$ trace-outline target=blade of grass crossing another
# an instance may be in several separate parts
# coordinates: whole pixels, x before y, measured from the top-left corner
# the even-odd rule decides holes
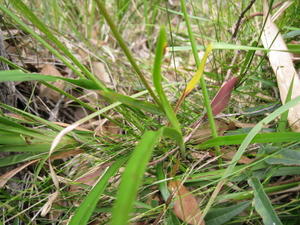
[[[229,165],[223,174],[221,180],[217,185],[203,212],[203,217],[205,216],[215,200],[219,192],[223,186],[226,182],[226,180],[234,171],[235,166],[242,156],[254,137],[256,136],[265,125],[269,123],[276,118],[289,109],[298,104],[299,104],[300,100],[300,96],[298,96],[284,105],[280,107],[265,118],[262,120],[253,128],[251,130],[241,144],[238,150],[234,156],[229,164]]]
[[[102,14],[110,28],[115,38],[123,51],[134,70],[145,87],[148,91],[151,96],[157,104],[161,107],[162,107],[160,102],[147,81],[139,67],[136,61],[132,55],[124,40],[120,34],[116,26],[111,17],[108,13],[106,9],[103,1],[99,0],[95,0],[99,11]]]
[[[296,132],[273,132],[269,133],[261,133],[256,135],[251,141],[251,143],[277,143],[298,141],[300,138],[300,133]],[[198,145],[199,148],[202,149],[218,146],[235,145],[241,144],[245,138],[246,138],[247,134],[239,134],[237,135],[219,136],[219,137],[208,140]]]
[[[168,137],[174,139],[180,147],[184,145],[184,144],[183,140],[182,135],[179,131],[174,128],[167,127],[163,127],[162,129],[163,131],[163,135],[164,137]]]
[[[35,81],[33,80],[40,81],[45,81],[50,82],[58,80],[62,80],[86,89],[96,90],[100,88],[92,81],[87,79],[72,79],[63,77],[33,73],[24,73],[23,71],[19,70],[11,70],[9,71],[0,71],[0,82],[13,81]]]
[[[119,190],[117,194],[117,198],[115,204],[112,214],[111,225],[124,225],[128,224],[129,216],[133,209],[133,204],[135,200],[137,194],[138,188],[140,185],[149,160],[152,154],[152,152],[155,146],[162,134],[162,130],[154,132],[155,131],[147,131],[142,137],[140,141],[134,150],[128,162],[124,172],[122,176],[120,185],[119,186]]]
[[[68,224],[69,225],[79,225],[77,224],[83,225],[87,224],[103,192],[107,186],[110,178],[115,175],[115,174],[119,169],[125,162],[128,158],[120,158],[111,166],[109,168],[101,177],[97,183],[89,193],[77,209]]]
[[[186,5],[186,1],[184,0],[180,0],[182,11],[183,12],[190,40],[193,54],[197,66],[200,70],[202,66],[204,70],[204,68],[205,62],[207,58],[208,52],[209,54],[212,49],[212,45],[207,46],[206,53],[206,58],[202,58],[201,64],[200,62],[196,41],[194,37],[190,22],[190,20],[187,11]],[[212,135],[214,138],[218,136],[217,130],[211,105],[209,97],[207,87],[206,89],[206,84],[203,76],[200,76],[200,85],[202,90],[204,102],[205,107],[207,111],[207,115],[211,130]],[[221,155],[221,152],[219,147],[215,147],[215,153],[217,156]],[[220,166],[222,162],[222,161],[221,157],[219,157],[218,162]],[[192,86],[192,82],[190,86]]]
[[[258,178],[254,177],[252,177],[248,182],[251,187],[253,188],[254,194],[254,205],[255,209],[262,218],[263,219],[263,223],[267,225],[282,225],[282,223],[276,213],[268,197],[264,191],[263,187]]]
[[[31,73],[25,73],[19,70],[13,70],[9,71],[0,71],[0,82],[11,81],[30,81],[34,80],[41,81],[51,81],[62,80],[86,89],[96,90],[100,88],[94,84],[91,80],[85,79],[73,79],[55,76],[41,74]],[[100,94],[105,97],[114,102],[119,101],[127,105],[142,109],[151,113],[163,115],[163,111],[156,105],[143,101],[132,98],[128,96],[124,95],[111,91],[100,91]],[[92,111],[96,111],[93,108]],[[73,97],[69,95],[71,98]]]
[[[100,91],[100,94],[105,97],[109,99],[113,102],[119,101],[120,102],[129,106],[131,106],[135,108],[142,109],[151,113],[155,114],[164,115],[164,112],[156,105],[148,102],[135,99],[128,96],[124,95],[114,92],[110,92]]]
[[[140,185],[148,163],[151,157],[153,150],[155,146],[159,141],[162,136],[171,137],[177,141],[181,133],[178,133],[174,128],[171,132],[170,128],[163,127],[157,131],[148,131],[144,134],[131,155],[121,179],[121,182],[119,186],[119,190],[117,194],[115,205],[112,213],[112,217],[110,225],[123,225],[128,224],[129,216],[133,209],[133,205]],[[173,133],[177,132],[177,134]]]
[[[278,126],[277,131],[279,132],[283,132],[287,130],[288,120],[288,111],[287,111],[282,114],[278,123]],[[290,101],[292,96],[293,87],[294,81],[294,76],[293,78],[290,85],[287,95],[285,102],[286,103]]]

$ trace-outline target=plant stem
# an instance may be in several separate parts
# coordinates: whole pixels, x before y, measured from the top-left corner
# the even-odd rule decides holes
[[[148,91],[149,93],[157,104],[161,107],[161,104],[158,98],[153,91],[137,64],[136,61],[132,55],[125,42],[118,31],[116,26],[107,11],[104,5],[101,1],[102,0],[96,0],[97,5],[100,12],[104,17],[112,32],[117,41],[124,52],[126,56],[133,68]]]
[[[218,136],[213,114],[208,93],[208,92],[204,78],[204,76],[201,76],[200,80],[200,84],[203,94],[204,100],[204,104],[207,111],[207,114],[213,138],[217,137]],[[200,65],[200,61],[197,49],[197,45],[195,39],[193,35],[193,32],[191,28],[189,17],[187,13],[186,5],[185,0],[180,0],[182,9],[184,16],[191,44],[192,50],[197,67],[197,69]],[[219,146],[215,146],[215,152],[218,157],[221,154]],[[220,166],[222,162],[221,156],[218,160]]]

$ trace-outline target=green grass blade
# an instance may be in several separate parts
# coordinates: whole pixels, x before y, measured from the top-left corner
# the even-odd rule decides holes
[[[300,137],[300,133],[294,132],[277,132],[275,133],[264,133],[258,134],[252,139],[250,143],[279,143],[286,142],[299,141]],[[203,143],[197,146],[201,149],[208,148],[218,146],[234,145],[241,144],[244,140],[246,138],[247,134],[238,134],[240,135],[221,136],[208,140]]]
[[[32,152],[36,153],[47,152],[49,151],[50,147],[51,146],[49,141],[48,140],[48,144],[36,144],[18,145],[7,145],[0,146],[0,152]],[[1,139],[1,135],[0,137]]]
[[[155,57],[152,76],[153,76],[153,81],[154,85],[159,97],[165,112],[170,122],[174,128],[180,132],[181,128],[179,123],[176,117],[176,115],[171,106],[166,96],[162,86],[161,66],[163,58],[164,50],[166,46],[167,42],[166,41],[166,32],[164,27],[163,26],[160,30],[159,36],[157,40],[157,45],[155,53]]]
[[[244,201],[246,202],[241,202],[237,204],[223,208],[213,209],[209,212],[205,218],[205,224],[208,225],[221,225],[229,221],[234,217],[238,215],[244,211],[245,209],[249,207],[250,203],[249,201]]]
[[[159,163],[156,168],[156,174],[157,180],[161,181],[163,182],[161,182],[158,184],[160,192],[165,202],[166,202],[170,195],[169,190],[167,185],[167,181],[165,181],[166,179],[167,177],[163,169],[163,163]],[[165,180],[163,181],[161,180]]]
[[[32,73],[25,73],[21,71],[17,70],[13,70],[11,71],[0,71],[0,82],[11,81],[32,81],[34,80],[39,81],[43,81],[52,82],[58,80],[62,80],[78,86],[87,89],[91,89],[94,90],[100,88],[94,84],[91,80],[83,79],[73,79],[55,76],[47,75]],[[161,109],[157,106],[153,104],[139,100],[120,94],[114,92],[100,91],[101,95],[105,97],[114,102],[118,101],[124,104],[156,114],[162,115],[163,113]]]
[[[33,154],[35,153],[23,153],[21,154],[11,155],[0,159],[0,167],[3,167],[12,165],[23,162],[40,158],[44,156],[47,156],[47,153]]]
[[[144,110],[151,113],[160,115],[164,115],[164,113],[158,106],[151,103],[135,99],[131,97],[114,92],[108,92],[100,91],[100,94],[105,97],[114,102],[118,101],[126,105],[139,109]]]
[[[279,132],[283,132],[287,130],[288,120],[288,115],[289,111],[284,112],[281,116],[279,121],[278,122],[278,126],[277,131]],[[293,78],[290,85],[285,101],[285,103],[289,102],[291,99],[293,91],[294,80],[294,76]]]
[[[246,74],[249,67],[250,66],[253,59],[254,55],[256,51],[257,50],[248,50],[244,58],[244,61],[242,66],[238,77],[239,77],[241,81],[243,77]],[[252,47],[256,48],[257,44],[257,42],[253,42],[255,43],[252,43]]]
[[[0,56],[0,61],[6,64],[11,68],[24,71],[26,70],[24,69],[18,65],[12,62],[6,58],[2,56]]]
[[[250,46],[244,45],[240,45],[227,43],[219,42],[213,42],[212,44],[214,47],[214,49],[225,50],[237,50],[254,51],[258,51],[258,50],[266,52],[273,51],[281,51],[285,52],[287,50],[280,50],[276,49],[272,50],[272,48],[270,49],[259,47]],[[171,46],[173,47],[169,47],[168,50],[173,51],[189,51],[193,48],[190,46]],[[200,50],[205,50],[205,46],[203,45],[197,45],[197,49]],[[299,53],[300,51],[299,49],[290,49],[289,52]]]
[[[177,15],[184,16],[182,12],[176,11],[171,9],[158,6],[157,8],[161,10],[163,10],[169,13]],[[192,15],[188,15],[189,18],[192,19],[198,20],[204,22],[210,22],[211,20],[207,18],[196,16]]]
[[[182,133],[177,130],[174,128],[166,127],[164,127],[162,128],[163,134],[164,137],[168,137],[174,139],[180,147],[180,148],[184,148],[184,144],[183,140]]]
[[[42,84],[48,87],[74,101],[81,105],[87,109],[92,110],[90,111],[94,111],[97,110],[93,108],[93,107],[77,98],[70,94],[45,81],[41,81]],[[7,64],[12,68],[15,70],[20,70],[24,72],[24,73],[29,72],[24,69],[8,60],[7,59],[0,56],[0,61],[2,61]],[[83,83],[84,86],[90,87],[90,89],[99,89],[93,82],[89,80],[83,81],[86,79],[82,79]],[[76,83],[81,81],[74,81],[77,82],[73,84],[77,85],[78,84],[79,86],[83,84],[78,83],[80,84]],[[1,79],[1,75],[0,76],[0,81]],[[1,74],[1,70],[0,73]]]
[[[26,140],[19,134],[9,133],[11,132],[3,131],[5,132],[4,134],[0,134],[0,145],[19,145],[26,144]]]
[[[264,119],[262,120],[253,128],[251,130],[241,144],[237,152],[234,156],[231,162],[230,166],[229,166],[224,174],[224,178],[230,175],[233,169],[238,161],[241,157],[252,140],[260,131],[263,127],[265,125],[269,123],[276,118],[286,111],[290,108],[300,103],[300,96],[298,96],[298,97],[294,99],[277,109]]]
[[[293,166],[300,166],[300,152],[296,150],[284,149],[277,154],[272,157],[269,157],[265,159],[265,162],[272,165],[276,165]]]
[[[59,59],[67,66],[75,72],[78,76],[83,77],[83,76],[80,71],[76,68],[62,55],[54,48],[49,44],[40,36],[32,29],[24,23],[13,13],[8,9],[1,5],[0,4],[0,8],[4,13],[12,18],[16,24],[17,24],[26,32],[32,35],[32,37],[33,37],[43,45]]]
[[[41,74],[35,73],[24,73],[23,71],[17,70],[11,70],[9,71],[0,71],[0,82],[11,81],[35,81],[33,80],[42,81],[47,81],[49,82],[58,80],[62,80],[86,89],[89,89],[96,90],[100,88],[92,81],[87,79],[73,79],[55,76]]]
[[[30,137],[33,137],[41,140],[48,141],[52,139],[53,137],[49,135],[49,131],[47,135],[43,134],[43,133],[36,129],[31,129],[21,125],[5,117],[0,116],[0,130],[3,130],[11,132],[20,135],[18,134],[26,135]]]
[[[227,201],[231,199],[232,200],[238,201],[248,199],[253,199],[254,195],[254,194],[253,190],[249,190],[247,191],[237,192],[224,195],[219,195],[217,198],[217,200],[223,202]],[[264,192],[267,193],[273,193],[282,191],[290,188],[297,187],[300,183],[298,182],[291,182],[293,183],[284,184],[276,186],[266,187],[264,188]],[[299,166],[297,169],[299,173]]]
[[[110,178],[115,175],[115,174],[119,169],[125,162],[128,158],[122,158],[120,159],[119,159],[112,165],[109,168],[101,177],[97,183],[89,193],[74,213],[74,214],[68,224],[69,225],[79,225],[77,224],[83,225],[87,224],[103,192],[107,186]]]
[[[155,132],[151,131],[147,131],[142,137],[138,144],[134,150],[128,162],[124,172],[122,176],[120,185],[112,215],[111,225],[124,225],[128,224],[129,217],[131,212],[133,208],[133,204],[137,194],[138,188],[140,185],[149,160],[152,154],[152,152],[155,146],[162,134],[161,130]]]
[[[19,115],[21,115],[30,120],[36,121],[40,123],[44,124],[48,126],[54,130],[55,130],[59,131],[63,129],[61,126],[59,126],[52,122],[46,120],[38,116],[36,116],[32,114],[19,109],[13,107],[2,103],[0,101],[0,108],[2,108],[11,112],[13,112]]]
[[[130,0],[118,0],[117,3],[118,12],[117,13],[118,19],[120,22],[125,15],[130,4]]]
[[[276,213],[272,206],[272,205],[268,197],[264,191],[263,187],[259,180],[255,177],[252,177],[248,182],[253,189],[254,191],[254,205],[256,210],[261,217],[262,217],[264,224],[269,225],[282,225],[282,223]]]

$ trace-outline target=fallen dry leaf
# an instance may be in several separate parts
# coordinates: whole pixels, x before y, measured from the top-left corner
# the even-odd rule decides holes
[[[238,163],[243,164],[249,164],[253,162],[253,159],[251,159],[245,156],[242,156],[238,161]],[[234,156],[236,153],[236,151],[231,151],[224,153],[222,156],[222,158],[229,160],[231,160]]]
[[[81,188],[79,184],[84,184],[89,186],[93,186],[97,181],[106,168],[112,164],[110,163],[105,163],[96,167],[89,171],[79,178],[74,181],[77,183],[79,183],[70,186],[70,192],[75,192],[81,190]]]
[[[300,79],[294,67],[293,61],[293,57],[291,53],[287,52],[288,49],[277,27],[273,22],[270,15],[267,17],[269,11],[267,2],[264,0],[264,17],[266,20],[266,22],[261,38],[264,48],[268,48],[272,50],[268,54],[269,60],[273,70],[276,76],[282,103],[285,103],[287,96],[288,91],[292,81],[294,78],[294,83],[292,93],[292,99],[300,95]],[[288,120],[289,124],[293,131],[300,132],[300,105],[298,105],[289,109]],[[280,50],[282,51],[275,51]]]
[[[205,225],[205,221],[201,221],[201,212],[198,205],[196,198],[188,191],[186,187],[182,185],[183,184],[179,181],[171,181],[168,186],[170,190],[174,193],[174,206],[173,211],[175,215],[183,221],[189,224],[194,225]]]
[[[40,97],[46,97],[51,100],[57,102],[60,98],[60,93],[59,93],[44,85],[41,85],[40,88],[40,94],[39,92]],[[43,66],[41,71],[39,72],[42,74],[56,76],[62,77],[61,73],[56,69],[54,65],[48,64],[47,64]],[[60,80],[59,80],[52,83],[55,87],[62,89],[64,88],[64,82]]]
[[[106,119],[102,119],[104,120],[99,121],[99,124],[95,130],[95,133],[100,136],[108,136],[112,139],[116,140],[118,139],[120,134],[122,133],[122,129],[118,126],[112,122]]]
[[[10,171],[9,171],[1,176],[0,177],[0,188],[4,187],[4,186],[9,180],[10,179],[18,173],[27,167],[39,161],[40,160],[32,160]],[[60,159],[61,159],[72,156],[82,153],[83,153],[83,150],[77,149],[69,151],[66,152],[63,152],[59,154],[52,156],[51,155],[51,160]]]
[[[68,151],[59,153],[59,154],[54,155],[49,158],[52,160],[61,159],[73,156],[80,154],[84,152],[84,150],[80,149],[75,149]]]
[[[206,122],[206,123],[197,129],[194,133],[191,138],[192,143],[194,144],[198,144],[212,138],[211,130],[210,126],[208,122]],[[231,124],[226,123],[225,121],[216,119],[215,122],[219,136],[221,136],[226,132],[224,131],[230,130],[234,128]]]
[[[107,71],[106,70],[105,65],[101,62],[92,62],[92,70],[95,76],[108,86],[111,87],[112,87],[112,82],[110,77]]]
[[[4,186],[8,181],[10,179],[25,168],[32,164],[37,162],[39,160],[34,160],[29,162],[28,162],[10,171],[9,171],[1,176],[0,177],[0,188],[4,187]]]

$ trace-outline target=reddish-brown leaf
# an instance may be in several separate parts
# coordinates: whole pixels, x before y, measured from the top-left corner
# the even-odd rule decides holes
[[[223,111],[228,104],[231,94],[235,85],[239,79],[237,77],[233,77],[222,85],[218,92],[213,99],[211,103],[212,110],[214,115],[216,115]]]
[[[194,225],[205,225],[205,221],[201,221],[201,212],[198,206],[197,200],[196,199],[191,192],[188,191],[186,187],[182,185],[183,184],[179,181],[171,181],[168,186],[170,190],[174,193],[174,206],[173,211],[175,215],[183,221],[189,224]]]

